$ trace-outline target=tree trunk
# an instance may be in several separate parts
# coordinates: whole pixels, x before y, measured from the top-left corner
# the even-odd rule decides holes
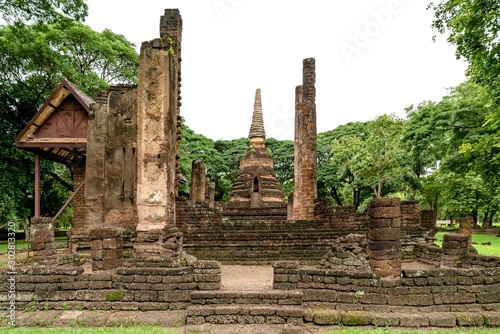
[[[472,212],[472,216],[474,220],[474,228],[475,228],[479,227],[478,222],[478,212],[477,210],[473,210]]]
[[[333,187],[330,192],[330,194],[338,205],[341,206],[343,206],[343,204],[341,199],[337,192],[337,189],[334,187]]]
[[[360,204],[360,199],[361,189],[358,187],[356,187],[353,191],[353,202],[355,209],[356,213],[358,209]]]
[[[30,241],[30,228],[28,226],[28,220],[29,219],[25,218],[21,220],[23,221],[22,222],[25,236],[25,240],[28,244]]]

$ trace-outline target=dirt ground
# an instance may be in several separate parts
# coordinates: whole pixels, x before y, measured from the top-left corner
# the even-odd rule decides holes
[[[224,265],[221,268],[221,289],[224,290],[254,291],[271,290],[273,285],[273,269],[271,265],[264,266]]]

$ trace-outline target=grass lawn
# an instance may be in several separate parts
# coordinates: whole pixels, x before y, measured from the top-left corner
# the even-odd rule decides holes
[[[476,242],[478,244],[473,244],[473,246],[481,255],[496,256],[500,257],[500,237],[496,237],[495,235],[487,234],[472,234],[472,243]],[[450,232],[438,232],[435,236],[437,240],[435,243],[441,247],[442,245],[443,235]],[[492,245],[485,245],[482,243],[487,243],[488,241]]]
[[[55,237],[57,247],[61,247],[66,245],[67,243],[68,237],[66,236],[63,236],[59,237]],[[24,249],[28,248],[28,243],[24,240],[26,239],[16,239],[16,249]],[[2,253],[6,253],[7,251],[8,245],[8,241],[6,240],[0,240],[0,254]]]

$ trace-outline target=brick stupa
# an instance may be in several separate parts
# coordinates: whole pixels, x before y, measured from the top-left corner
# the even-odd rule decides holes
[[[280,208],[286,207],[284,200],[284,194],[281,186],[277,179],[274,171],[272,158],[265,146],[265,134],[262,110],[261,97],[261,90],[257,89],[255,95],[254,109],[252,119],[249,135],[249,146],[245,154],[240,161],[240,165],[237,178],[231,190],[230,200],[227,204],[227,209],[244,209],[248,208],[253,209]],[[249,213],[253,211],[244,210]]]

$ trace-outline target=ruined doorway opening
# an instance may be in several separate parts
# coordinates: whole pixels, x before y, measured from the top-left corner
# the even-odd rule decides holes
[[[257,192],[259,192],[259,182],[258,177],[254,177],[253,184],[253,192],[259,193]]]

